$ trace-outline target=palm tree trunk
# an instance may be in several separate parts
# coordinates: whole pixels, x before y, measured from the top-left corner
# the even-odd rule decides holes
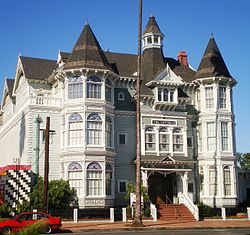
[[[140,92],[141,86],[141,50],[142,28],[142,0],[139,0],[139,9],[138,30],[138,53],[137,68],[138,76],[136,86],[137,91],[136,96],[137,96],[136,109],[136,131],[137,135],[136,144],[136,203],[135,216],[132,225],[134,227],[143,227],[141,211],[141,168],[141,135],[140,130],[141,132],[140,121],[140,98],[141,90]]]

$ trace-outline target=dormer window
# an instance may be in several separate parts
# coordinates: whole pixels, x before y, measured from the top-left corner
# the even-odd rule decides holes
[[[158,89],[158,101],[160,101],[173,102],[174,100],[174,91],[173,91],[166,89]]]

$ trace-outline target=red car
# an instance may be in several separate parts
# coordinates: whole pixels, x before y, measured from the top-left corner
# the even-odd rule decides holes
[[[12,219],[11,220],[7,220],[0,222],[0,228],[1,234],[11,234],[12,231],[18,231],[22,230],[26,227],[31,225],[39,221],[42,221],[45,225],[44,231],[43,232],[47,234],[51,233],[52,231],[58,229],[62,226],[61,221],[59,217],[53,217],[43,212],[25,212],[19,214]]]

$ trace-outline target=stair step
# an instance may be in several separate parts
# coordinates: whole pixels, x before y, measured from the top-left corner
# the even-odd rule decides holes
[[[195,221],[195,219],[193,215],[187,207],[183,204],[162,204],[160,205],[159,206],[158,212],[159,214],[159,219],[171,221],[171,220],[176,221]]]

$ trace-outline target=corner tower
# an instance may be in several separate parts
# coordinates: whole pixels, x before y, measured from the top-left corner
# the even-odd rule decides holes
[[[235,125],[232,98],[232,90],[236,82],[230,74],[213,36],[211,36],[197,71],[194,82],[197,84],[196,95],[196,107],[199,112],[198,133],[198,155],[200,182],[200,199],[203,203],[214,207],[231,206],[235,206],[237,202],[236,173],[235,140],[234,127]]]
[[[156,75],[164,69],[165,69],[166,65],[165,66],[163,51],[162,52],[163,46],[162,41],[164,36],[162,32],[161,32],[157,23],[154,16],[150,16],[147,24],[142,36],[142,47],[143,51],[142,58],[142,80],[143,78],[142,85],[141,94],[142,96],[146,96],[153,97],[153,93],[151,89],[146,86],[147,83],[154,79]]]

